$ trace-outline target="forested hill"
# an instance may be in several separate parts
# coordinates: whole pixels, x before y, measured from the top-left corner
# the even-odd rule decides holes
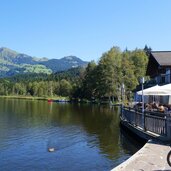
[[[19,95],[26,96],[32,96],[47,97],[52,96],[71,96],[71,95],[75,90],[76,92],[77,86],[81,86],[81,80],[82,80],[84,76],[85,68],[81,67],[76,67],[78,68],[73,68],[66,71],[61,71],[56,73],[50,74],[46,74],[40,73],[42,74],[31,73],[16,75],[11,77],[1,78],[0,79],[0,95],[13,96]]]
[[[32,73],[20,74],[9,77],[0,78],[0,83],[5,83],[3,82],[10,83],[23,83],[28,84],[26,83],[37,81],[35,82],[44,81],[59,81],[63,79],[74,82],[84,74],[85,70],[86,69],[82,67],[78,67],[76,68],[72,68],[66,71],[60,71],[55,73],[49,74],[42,73],[36,74],[38,73]]]
[[[86,66],[88,62],[84,61],[79,58],[75,56],[70,56],[64,57],[60,59],[56,59],[38,58],[34,57],[21,53],[19,53],[10,49],[2,47],[1,49],[0,47],[0,77],[4,77],[13,76],[17,74],[34,73],[50,74],[53,73],[67,70],[71,68],[81,67],[85,67]]]
[[[86,68],[81,67],[79,68],[73,68],[67,71],[59,72],[51,74],[35,74],[17,75],[10,78],[0,78],[0,96],[3,95],[7,96],[11,95],[15,96],[17,95],[38,97],[48,97],[67,96],[76,98],[81,99],[100,99],[104,97],[110,97],[112,100],[119,101],[121,100],[121,85],[124,83],[125,86],[124,99],[130,100],[132,97],[132,92],[136,87],[139,83],[140,78],[145,76],[148,59],[148,54],[146,49],[137,49],[130,51],[128,50],[122,51],[117,47],[113,47],[103,54],[100,59],[98,63],[93,62],[93,61],[88,64]],[[148,78],[146,76],[146,81]]]

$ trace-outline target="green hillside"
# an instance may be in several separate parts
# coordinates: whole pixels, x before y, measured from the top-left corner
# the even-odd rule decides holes
[[[32,73],[40,73],[49,74],[61,71],[69,70],[67,69],[85,66],[87,65],[87,62],[83,61],[80,59],[74,56],[69,56],[59,59],[54,59],[40,58],[34,57],[21,53],[19,53],[10,49],[4,47],[0,48],[0,77],[5,77],[12,76],[17,74]]]

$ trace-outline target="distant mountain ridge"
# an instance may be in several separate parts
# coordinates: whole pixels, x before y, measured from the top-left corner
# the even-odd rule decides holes
[[[44,73],[48,74],[60,71],[64,71],[69,69],[72,68],[80,67],[84,67],[89,63],[86,61],[84,61],[79,58],[75,56],[67,56],[60,59],[56,59],[40,58],[34,57],[21,53],[19,53],[8,48],[4,47],[0,48],[0,77],[12,76],[17,74],[32,73]]]

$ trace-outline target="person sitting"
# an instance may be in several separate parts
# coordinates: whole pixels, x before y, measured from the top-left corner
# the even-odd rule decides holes
[[[162,105],[161,104],[158,108],[158,109],[160,112],[164,112],[165,110],[164,106]]]
[[[134,108],[135,110],[139,110],[142,106],[142,104],[140,102],[136,104],[135,103]]]
[[[163,105],[164,107],[165,112],[168,112],[169,110],[169,109],[168,105]]]
[[[145,110],[149,111],[153,111],[151,110],[153,109],[151,104],[146,104]]]
[[[157,105],[159,104],[153,103],[152,105],[153,109],[158,109],[159,106]]]

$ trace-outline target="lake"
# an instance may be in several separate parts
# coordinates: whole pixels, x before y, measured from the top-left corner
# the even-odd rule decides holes
[[[120,111],[118,107],[109,107],[108,105],[104,106],[83,104],[71,104],[63,103],[65,104],[50,103],[43,101],[22,100],[10,99],[5,99],[1,98],[0,101],[0,170],[22,170],[27,171],[34,170],[38,170],[81,171],[92,171],[96,170],[101,171],[110,170],[128,158],[138,150],[143,145],[136,141],[120,129],[119,122],[119,113]],[[49,152],[48,148],[54,148],[55,152]]]

